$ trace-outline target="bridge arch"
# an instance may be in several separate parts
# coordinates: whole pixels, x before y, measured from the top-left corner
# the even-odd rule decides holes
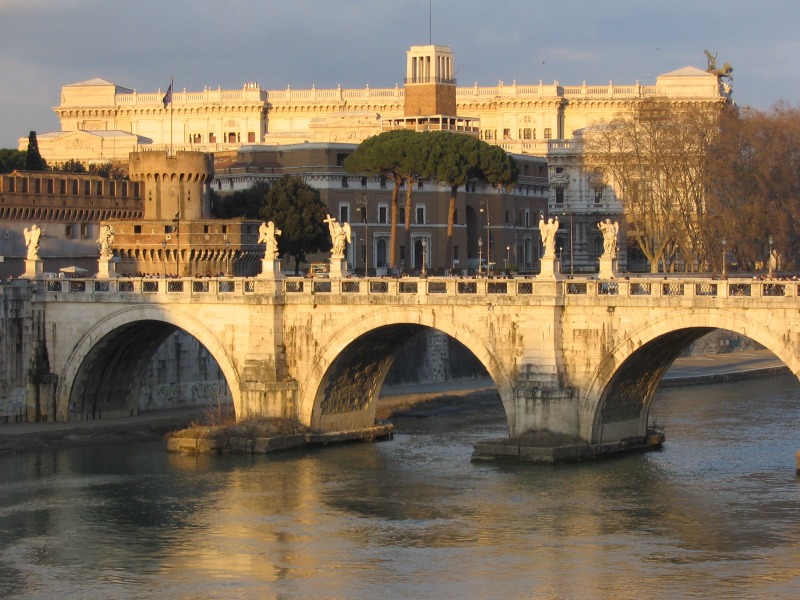
[[[298,407],[299,420],[320,431],[338,430],[373,425],[376,403],[383,381],[391,366],[396,349],[415,334],[426,329],[438,330],[450,336],[465,346],[484,367],[495,384],[502,400],[510,426],[515,416],[512,380],[507,366],[502,364],[493,348],[486,344],[485,337],[465,325],[429,308],[411,307],[394,307],[389,314],[383,311],[353,318],[339,327],[329,338],[319,341],[319,351],[301,379]]]
[[[128,398],[137,395],[142,374],[153,354],[169,335],[179,329],[196,338],[216,361],[228,385],[237,414],[240,404],[239,376],[233,362],[213,331],[185,311],[166,305],[136,305],[112,313],[97,321],[75,344],[60,373],[57,400],[60,421],[70,420],[70,412],[79,411],[86,417],[92,418],[89,409],[82,405],[86,394],[124,395]]]
[[[584,439],[597,443],[645,436],[650,404],[662,378],[674,361],[689,344],[716,329],[727,330],[752,339],[772,352],[800,379],[800,355],[787,338],[786,332],[773,329],[763,320],[723,309],[684,309],[655,319],[627,333],[613,348],[591,376],[586,389],[586,405],[590,407],[589,416],[582,425]]]

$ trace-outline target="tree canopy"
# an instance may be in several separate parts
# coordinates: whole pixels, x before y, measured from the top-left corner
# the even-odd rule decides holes
[[[286,175],[272,184],[266,194],[263,206],[259,214],[264,221],[273,221],[281,233],[278,239],[279,255],[288,254],[295,258],[295,274],[299,276],[299,264],[306,261],[307,254],[328,251],[331,247],[331,241],[324,220],[327,215],[327,208],[320,198],[319,191],[306,184],[300,177]]]
[[[0,149],[0,173],[9,173],[15,170],[22,170],[25,168],[26,158],[26,153],[15,149]]]
[[[35,131],[31,131],[29,135],[28,147],[26,153],[26,157],[25,170],[32,171],[43,171],[47,169],[47,163],[42,157],[39,151],[37,136]]]
[[[444,131],[428,132],[415,132],[408,130],[394,130],[366,139],[345,162],[345,168],[350,173],[363,173],[387,176],[395,182],[392,192],[390,253],[389,266],[396,267],[397,223],[397,207],[399,190],[405,183],[405,219],[404,226],[406,241],[410,249],[410,231],[413,183],[420,179],[433,178],[450,187],[450,198],[448,210],[448,223],[447,264],[451,261],[453,228],[458,188],[464,186],[470,179],[480,180],[496,186],[504,186],[514,182],[517,176],[517,170],[514,161],[502,148],[488,144],[471,136]]]
[[[731,261],[739,269],[752,270],[760,263],[766,264],[772,238],[772,247],[780,254],[780,268],[796,268],[800,263],[800,232],[796,225],[800,220],[800,108],[781,103],[766,112],[749,109],[728,109],[721,120],[720,134],[712,148],[707,185],[709,218],[706,225],[706,233],[718,257],[722,257],[724,237]]]
[[[599,170],[623,202],[629,236],[639,247],[650,262],[652,272],[671,270],[679,258],[688,269],[704,264],[708,257],[709,246],[701,231],[706,214],[706,173],[709,150],[717,135],[720,109],[718,105],[678,105],[666,100],[647,100],[634,105],[608,122],[600,123],[584,133],[585,160],[589,170]]]

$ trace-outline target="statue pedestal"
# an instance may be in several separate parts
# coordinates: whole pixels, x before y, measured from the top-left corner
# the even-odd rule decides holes
[[[340,279],[344,277],[348,277],[350,273],[347,267],[348,267],[346,259],[331,258],[330,262],[329,279]]]
[[[98,268],[97,277],[101,279],[113,278],[118,276],[116,270],[116,261],[113,256],[109,258],[100,258],[98,261]]]
[[[279,259],[274,260],[262,259],[261,264],[261,273],[256,277],[263,279],[278,280],[284,278],[281,268],[281,263]]]
[[[613,279],[617,278],[618,274],[617,266],[618,262],[616,258],[608,257],[601,257],[599,260],[599,266],[600,264],[598,279]]]
[[[25,259],[25,273],[20,277],[28,279],[39,279],[43,278],[43,261],[39,259]]]
[[[535,278],[540,279],[548,279],[552,280],[559,279],[561,275],[561,267],[560,260],[554,257],[543,257],[541,260],[541,269],[540,274]]]

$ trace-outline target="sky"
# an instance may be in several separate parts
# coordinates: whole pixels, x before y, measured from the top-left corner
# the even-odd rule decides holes
[[[689,65],[706,69],[705,49],[717,55],[718,67],[727,62],[733,66],[733,96],[738,105],[767,110],[782,100],[795,107],[800,99],[800,5],[797,0],[396,0],[223,0],[0,0],[0,148],[17,148],[19,137],[61,129],[52,108],[59,104],[61,86],[98,77],[144,93],[164,91],[173,78],[176,90],[200,91],[205,87],[239,90],[246,82],[257,82],[267,90],[323,88],[386,88],[401,84],[405,75],[405,54],[410,46],[432,43],[449,46],[454,54],[458,86],[559,82],[563,85],[654,84],[657,76]]]

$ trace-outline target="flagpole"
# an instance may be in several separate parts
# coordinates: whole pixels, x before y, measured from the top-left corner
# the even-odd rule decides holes
[[[174,155],[173,146],[173,116],[174,104],[171,100],[170,105],[170,156]],[[172,94],[174,94],[174,76],[171,80],[170,89]]]

